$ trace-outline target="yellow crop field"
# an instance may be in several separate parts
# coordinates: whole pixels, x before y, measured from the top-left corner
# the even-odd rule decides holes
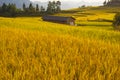
[[[100,22],[100,26],[99,23],[93,23],[95,24],[89,22],[83,21],[82,24],[88,24],[88,25],[84,26],[72,26],[54,23],[42,21],[39,17],[28,17],[8,18],[0,17],[0,80],[120,80],[120,32],[115,31],[112,27],[110,22]],[[76,23],[80,23],[79,22],[80,16]],[[112,19],[113,18],[113,14],[111,14]],[[104,23],[105,25],[101,24]],[[110,17],[110,15],[107,16]],[[88,26],[90,24],[92,25]]]

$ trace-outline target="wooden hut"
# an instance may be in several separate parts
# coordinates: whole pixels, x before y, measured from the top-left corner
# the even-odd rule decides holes
[[[75,18],[71,17],[67,17],[57,16],[44,16],[41,18],[45,21],[48,21],[58,23],[66,24],[71,25],[75,25]]]

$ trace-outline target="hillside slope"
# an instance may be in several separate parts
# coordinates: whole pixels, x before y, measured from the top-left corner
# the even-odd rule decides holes
[[[106,23],[102,21],[101,22],[95,21],[93,26],[93,21],[99,18],[97,15],[101,15],[101,18],[104,19],[112,20],[115,13],[107,13],[107,10],[103,9],[101,11],[96,9],[97,8],[88,9],[90,8],[85,8],[86,11],[83,13],[88,17],[84,17],[84,20],[80,15],[75,16],[77,20],[76,21],[77,24],[83,24],[76,26],[72,26],[54,23],[42,21],[40,17],[30,17],[6,18],[0,17],[0,80],[55,80],[120,80],[120,32],[114,31],[113,27],[111,25],[112,22],[108,22]],[[69,13],[62,13],[56,15],[69,15],[82,14],[79,9],[75,11],[70,9]],[[88,14],[85,13],[90,13],[94,12],[96,15],[92,15]],[[90,21],[85,19],[89,17]],[[70,13],[74,11],[74,14]],[[112,12],[115,10],[111,10]],[[106,16],[105,18],[105,14],[107,14]],[[81,25],[86,24],[83,26]]]
[[[21,79],[25,80],[28,79],[32,79],[45,80],[43,79],[51,80],[56,79],[56,80],[60,79],[68,80],[79,79],[86,80],[95,79],[100,80],[113,79],[118,80],[120,79],[119,74],[120,70],[119,66],[120,58],[119,59],[120,54],[119,49],[120,51],[120,33],[112,30],[106,29],[98,29],[94,27],[94,29],[87,27],[73,27],[66,25],[59,24],[41,21],[40,18],[0,18],[0,38],[1,36],[0,43],[0,79],[8,80],[9,79],[13,79],[17,80]]]

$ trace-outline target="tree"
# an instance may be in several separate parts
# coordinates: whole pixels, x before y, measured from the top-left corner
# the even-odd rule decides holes
[[[2,7],[0,7],[0,14],[2,11]]]
[[[7,10],[7,6],[4,2],[2,6],[2,12],[6,12]]]
[[[14,17],[16,15],[17,11],[16,5],[14,4],[10,4],[10,2],[7,6],[4,2],[1,9],[1,11],[3,16],[9,16]]]
[[[39,12],[39,6],[40,5],[36,4],[36,12]]]
[[[40,8],[40,12],[42,13],[45,12],[45,9],[42,5]]]
[[[23,11],[26,11],[26,6],[24,2],[23,5]]]
[[[104,6],[107,5],[107,1],[105,0],[103,3]]]
[[[54,0],[53,2],[49,1],[47,9],[47,13],[51,14],[56,13],[61,11],[61,2],[59,1],[55,2]]]
[[[55,13],[56,11],[56,6],[57,6],[55,1],[53,1],[52,4],[51,8],[52,6],[52,12]]]
[[[16,15],[17,11],[16,5],[14,4],[9,4],[7,7],[7,11],[10,15],[10,16],[14,17]]]
[[[58,1],[56,3],[57,8],[56,11],[59,12],[61,11],[61,3],[62,2]]]
[[[31,13],[35,12],[35,8],[33,6],[31,2],[29,5],[29,12]]]
[[[114,18],[113,25],[113,26],[115,29],[120,31],[120,13],[117,13]]]
[[[85,5],[80,6],[83,8],[84,8],[87,6]]]
[[[10,15],[12,12],[12,4],[9,3],[7,6],[7,10],[6,13],[7,11]]]
[[[52,10],[52,2],[50,0],[48,3],[47,9],[47,13],[52,14],[53,13]]]

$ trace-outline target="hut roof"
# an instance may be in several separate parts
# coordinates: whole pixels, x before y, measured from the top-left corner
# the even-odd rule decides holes
[[[55,16],[43,16],[43,18],[42,16],[43,20],[47,20],[54,21],[66,21],[70,18],[74,19],[75,21],[75,18],[71,17],[67,17]]]

